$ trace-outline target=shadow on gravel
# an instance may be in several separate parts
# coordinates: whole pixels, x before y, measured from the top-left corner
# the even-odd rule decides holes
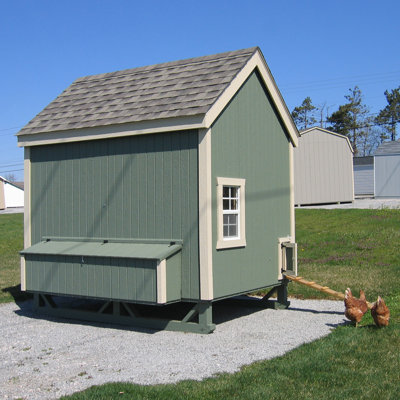
[[[289,307],[289,309],[295,311],[311,313],[316,314],[323,314],[338,315],[342,315],[345,313],[343,312],[333,311],[329,311],[308,309]]]
[[[36,311],[33,310],[33,302],[31,296],[21,297],[17,296],[15,302],[19,306],[19,310],[14,311],[17,315],[29,318],[51,321],[57,323],[66,323],[104,328],[116,328],[124,330],[152,334],[158,331],[152,329],[101,322],[86,321],[46,315],[46,312]],[[235,298],[223,300],[213,303],[213,321],[216,325],[242,318],[264,310],[265,309],[255,305],[252,306]],[[140,309],[141,314],[152,318],[175,319],[182,319],[194,304],[184,303],[178,303],[160,307],[136,305]],[[75,298],[53,297],[57,305],[72,308],[90,310],[95,310],[99,308],[102,303],[96,300],[79,299]],[[290,307],[290,305],[288,310],[305,313],[335,315],[341,315],[341,312],[331,311],[320,311],[308,308]],[[326,324],[333,327],[339,326],[335,324]],[[279,310],[273,310],[273,312],[279,312]],[[286,315],[285,318],[291,318]]]

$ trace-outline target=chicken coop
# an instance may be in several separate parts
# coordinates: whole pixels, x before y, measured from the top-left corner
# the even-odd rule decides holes
[[[212,332],[215,328],[212,318],[212,302],[265,288],[278,292],[277,306],[288,306],[284,271],[296,269],[293,176],[293,149],[298,143],[298,133],[259,47],[79,78],[18,132],[18,143],[25,150],[25,248],[21,253],[21,288],[34,294],[36,308],[54,315],[127,324],[152,328],[198,332]],[[59,296],[75,299],[95,299],[102,305],[93,312],[61,306],[54,300]],[[154,317],[153,310],[165,310],[174,303],[188,306],[184,316]]]

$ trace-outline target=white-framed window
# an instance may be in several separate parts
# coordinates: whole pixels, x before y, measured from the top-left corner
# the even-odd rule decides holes
[[[227,178],[217,177],[217,206],[218,230],[217,249],[237,247],[242,247],[246,245],[245,230],[245,179],[233,178]]]

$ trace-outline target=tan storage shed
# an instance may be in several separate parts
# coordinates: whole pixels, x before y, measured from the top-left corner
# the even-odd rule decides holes
[[[346,137],[319,127],[314,127],[300,132],[299,147],[294,149],[295,205],[299,206],[303,205],[351,202],[354,200],[353,168],[353,151],[349,139]]]

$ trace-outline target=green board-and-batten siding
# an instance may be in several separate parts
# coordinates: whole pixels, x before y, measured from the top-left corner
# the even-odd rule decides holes
[[[212,127],[211,139],[212,145],[212,195],[214,200],[212,220],[213,226],[213,266],[214,298],[223,297],[278,283],[278,237],[290,237],[290,185],[289,140],[277,114],[257,74],[253,72]],[[217,227],[216,194],[216,177],[241,178],[246,179],[246,247],[230,249],[216,250]]]
[[[199,299],[198,204],[198,161],[197,148],[198,140],[197,131],[176,132],[43,146],[35,146],[31,148],[31,178],[33,183],[31,191],[31,210],[32,244],[38,243],[44,236],[71,237],[159,239],[183,239],[182,258],[182,299]]]

